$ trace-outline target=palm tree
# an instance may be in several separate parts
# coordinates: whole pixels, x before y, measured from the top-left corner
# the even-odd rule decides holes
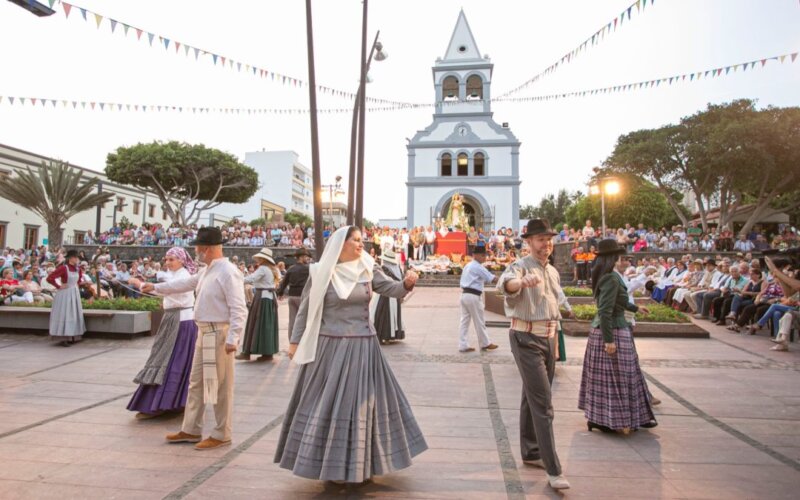
[[[61,246],[63,238],[63,227],[68,219],[79,213],[104,204],[112,198],[113,194],[94,192],[99,181],[95,178],[83,179],[83,172],[59,161],[47,163],[43,162],[38,168],[38,175],[27,166],[25,172],[19,172],[16,177],[5,176],[0,179],[0,196],[39,215],[48,226],[48,245],[51,250],[56,250]]]

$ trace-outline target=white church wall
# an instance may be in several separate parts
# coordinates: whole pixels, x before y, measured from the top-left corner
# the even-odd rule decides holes
[[[455,147],[446,149],[453,154],[454,165],[457,153],[461,151],[467,151],[471,158],[477,150],[485,153],[487,157],[487,177],[506,176],[512,176],[512,147],[495,147],[461,148]],[[443,150],[436,148],[429,149],[417,149],[415,153],[415,177],[439,177],[439,156]]]

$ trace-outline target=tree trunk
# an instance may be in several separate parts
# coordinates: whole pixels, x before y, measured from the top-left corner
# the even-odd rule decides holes
[[[63,232],[64,232],[61,228],[62,223],[47,223],[48,239],[48,246],[49,250],[53,252],[57,252],[59,248],[61,248],[63,241]]]

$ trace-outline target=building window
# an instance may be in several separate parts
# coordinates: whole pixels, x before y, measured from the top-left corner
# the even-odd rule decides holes
[[[0,223],[0,248],[5,248],[6,246],[7,232],[7,223],[3,222],[4,223]]]
[[[24,249],[32,249],[36,248],[38,241],[38,235],[39,229],[38,227],[30,226],[26,225],[24,233]]]
[[[478,75],[473,75],[467,78],[467,100],[478,100],[483,99],[483,83],[482,78]]]
[[[86,234],[86,232],[85,231],[81,231],[75,230],[73,236],[73,245],[79,245],[83,244],[84,238]]]
[[[458,79],[454,76],[447,76],[443,81],[442,87],[443,99],[445,101],[459,101],[459,83]]]
[[[141,203],[139,200],[134,200],[133,203],[133,214],[135,215],[139,215],[140,211],[140,207]]]
[[[155,213],[156,205],[154,204],[149,204],[148,207],[148,217],[151,218],[155,218]]]
[[[457,158],[457,176],[468,176],[468,158],[466,153],[460,153]]]
[[[474,168],[474,176],[486,176],[485,169],[485,155],[479,152],[474,154],[474,160],[473,158]]]
[[[117,197],[116,210],[118,212],[122,212],[125,204],[125,198],[123,197]]]
[[[441,176],[452,176],[452,156],[448,153],[446,153],[441,156],[441,166],[440,170],[441,172]]]

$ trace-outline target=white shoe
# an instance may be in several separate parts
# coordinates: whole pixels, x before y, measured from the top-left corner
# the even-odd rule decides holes
[[[550,487],[556,490],[566,489],[570,489],[570,484],[567,480],[563,475],[554,476],[548,474],[548,480]]]
[[[786,344],[780,343],[781,344],[777,344],[770,349],[770,350],[775,351],[788,351],[788,347]]]

